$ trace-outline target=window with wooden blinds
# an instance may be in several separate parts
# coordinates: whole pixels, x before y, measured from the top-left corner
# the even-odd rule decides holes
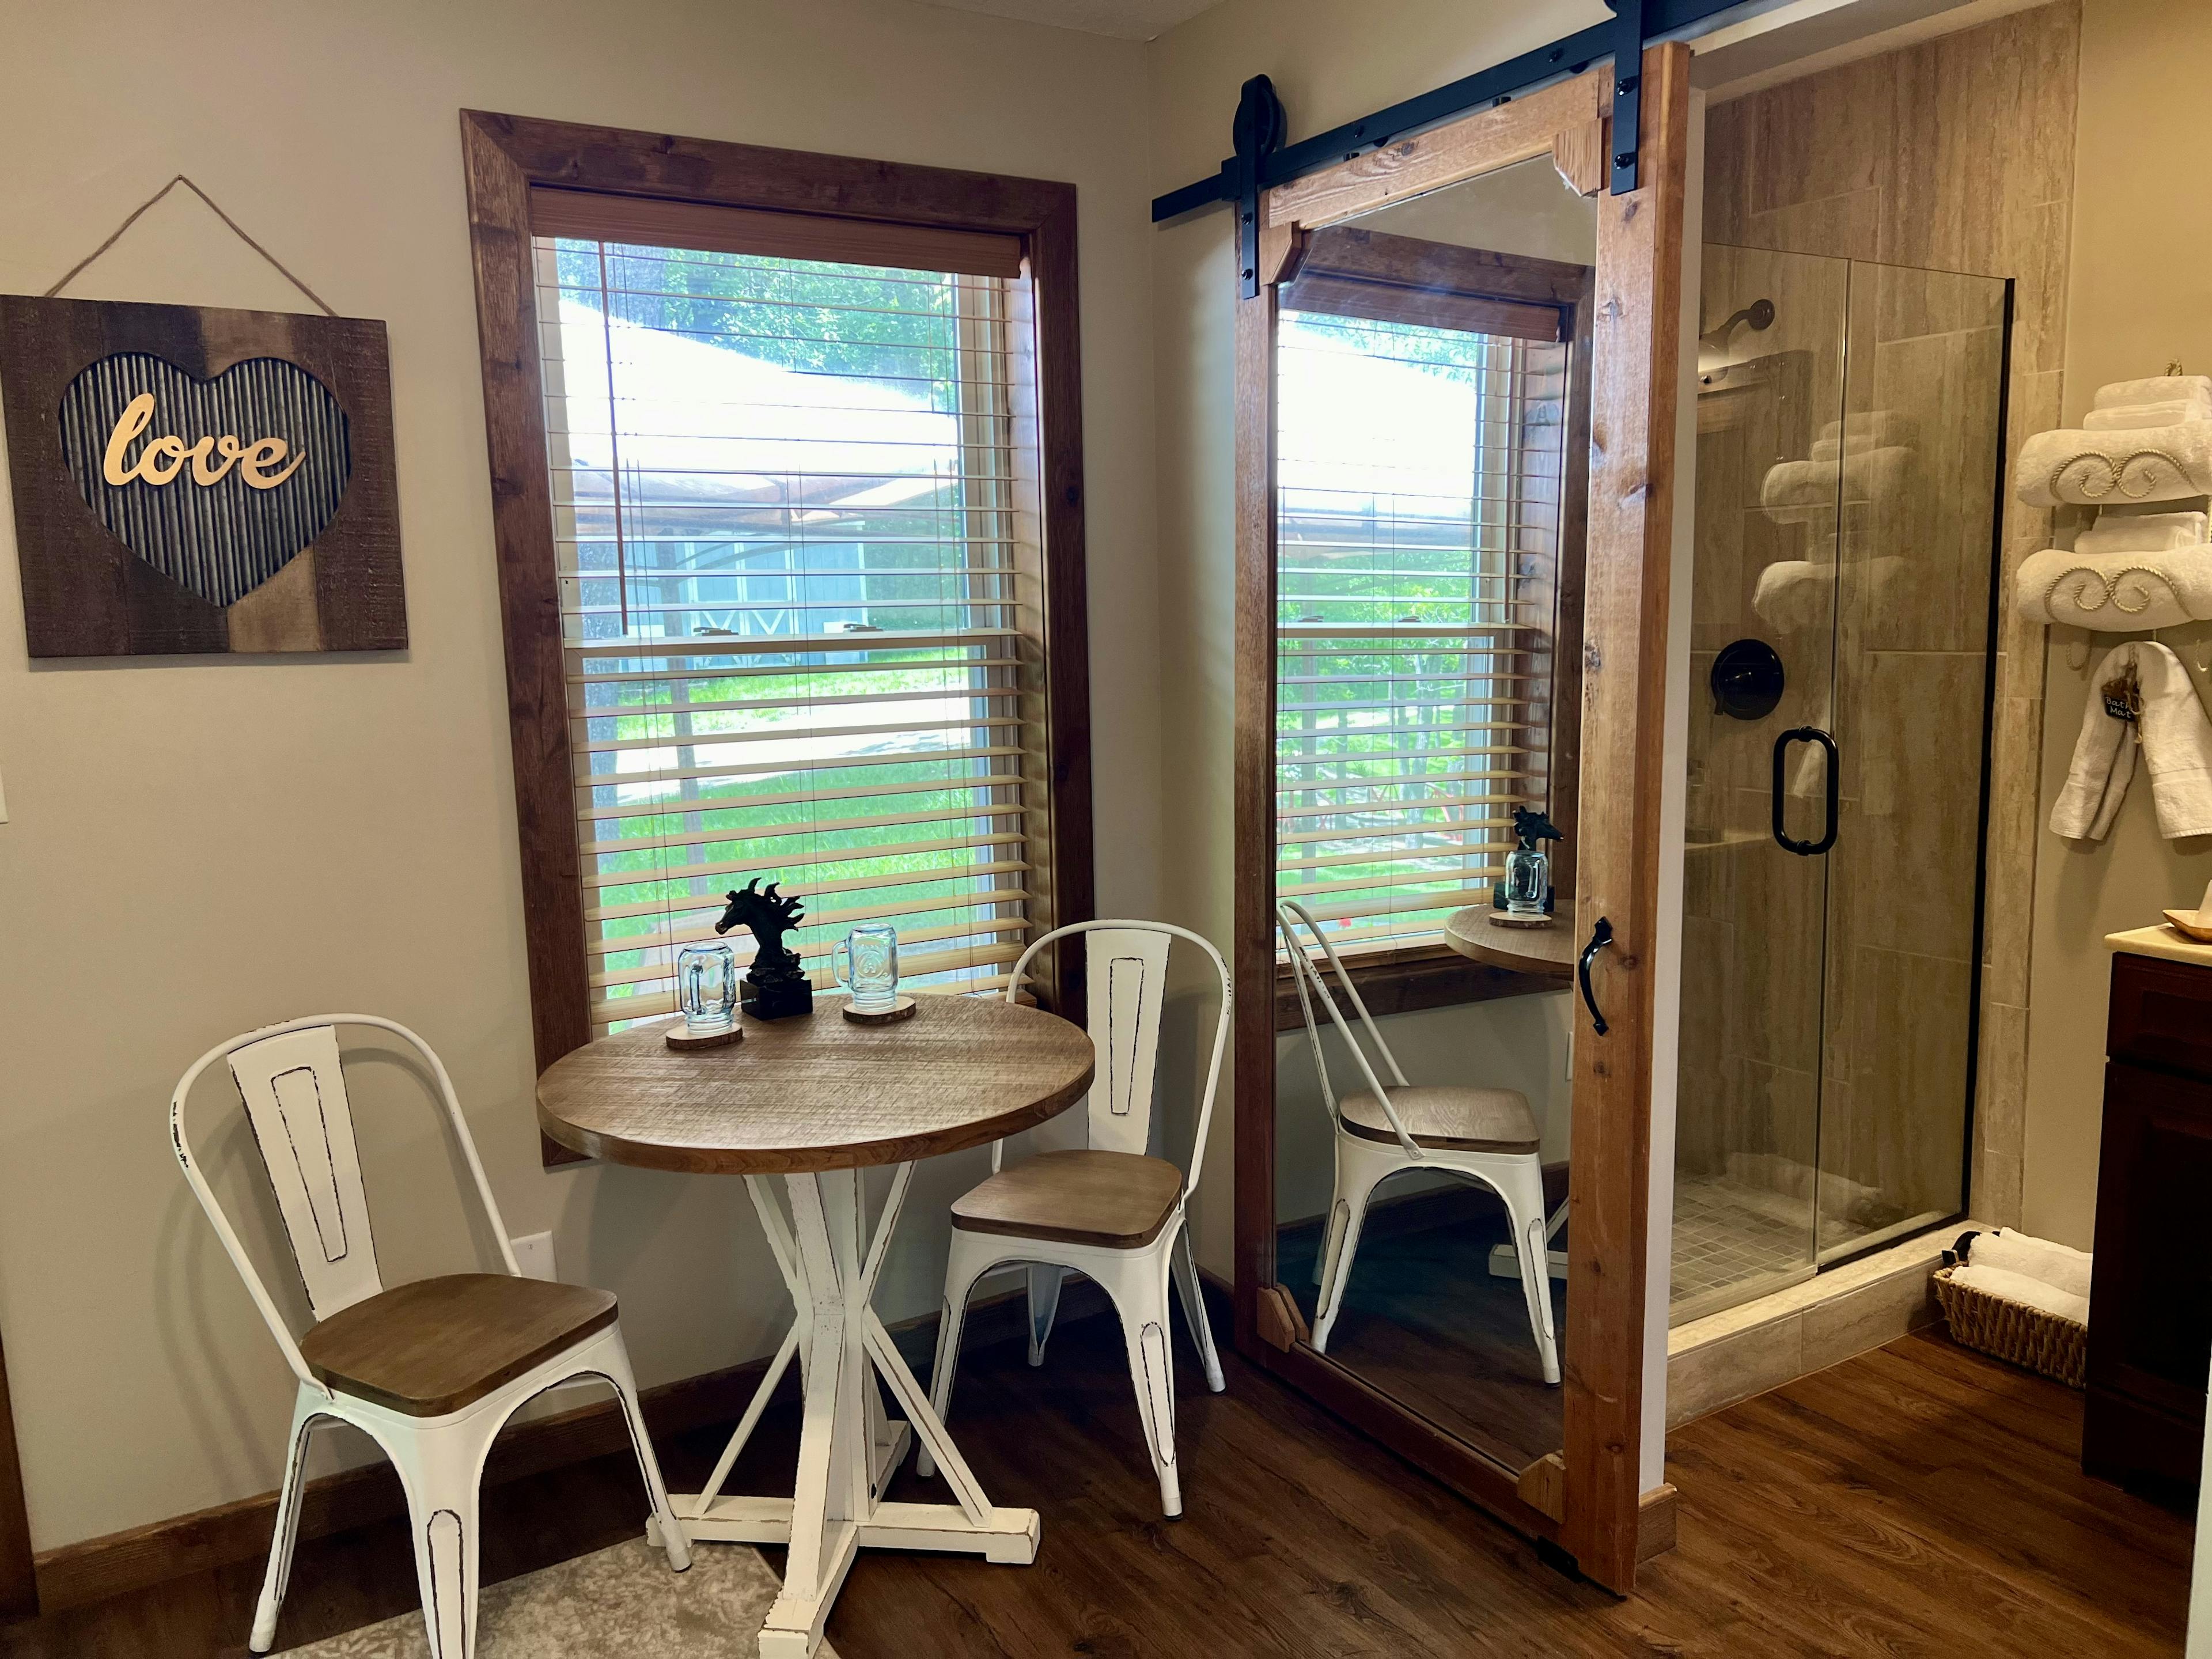
[[[1304,902],[1343,949],[1376,949],[1435,942],[1450,911],[1489,901],[1510,847],[1514,806],[1571,807],[1565,791],[1555,799],[1553,665],[1559,615],[1574,308],[1375,281],[1371,275],[1328,268],[1326,242],[1283,295],[1278,352],[1277,892]],[[1351,250],[1374,264],[1389,237],[1362,238]]]
[[[779,215],[728,216],[673,228],[684,243],[562,234],[559,200],[534,213],[537,310],[591,1019],[594,1030],[671,1011],[676,951],[712,935],[727,890],[757,878],[805,896],[805,921],[791,941],[823,987],[832,947],[856,921],[889,920],[899,930],[902,975],[922,988],[995,988],[1040,921],[1031,850],[1046,838],[1053,805],[1038,759],[1039,465],[1032,294],[1015,238],[935,238],[908,247],[883,228]]]

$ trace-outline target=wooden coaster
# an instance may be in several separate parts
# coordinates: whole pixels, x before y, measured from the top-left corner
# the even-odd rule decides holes
[[[1527,916],[1512,915],[1507,912],[1493,912],[1488,918],[1490,925],[1514,930],[1532,930],[1547,928],[1554,925],[1554,918],[1548,915]]]
[[[866,1025],[880,1025],[896,1023],[913,1018],[917,1011],[915,1000],[910,996],[899,996],[890,1009],[879,1012],[862,1012],[855,1009],[848,1000],[842,1005],[841,1011],[843,1018],[849,1022]]]
[[[702,1034],[691,1034],[679,1018],[665,1035],[664,1041],[668,1048],[679,1051],[702,1050],[733,1045],[743,1041],[744,1034],[742,1027],[735,1024],[725,1030]]]

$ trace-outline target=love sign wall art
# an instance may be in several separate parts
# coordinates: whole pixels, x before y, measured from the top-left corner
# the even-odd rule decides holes
[[[301,314],[0,295],[0,381],[30,655],[36,657],[383,650],[406,645],[386,332],[382,322]]]

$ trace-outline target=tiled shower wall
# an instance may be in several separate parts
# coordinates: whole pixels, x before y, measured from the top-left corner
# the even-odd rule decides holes
[[[2026,434],[2058,423],[2080,27],[2079,4],[2068,0],[1714,105],[1709,112],[1705,230],[1708,241],[2016,280],[2008,420],[2013,454]],[[1998,628],[1981,1038],[1970,1207],[1983,1220],[2015,1224],[2021,1200],[2029,933],[2042,720],[2043,633],[2002,608]],[[1847,994],[1882,1000],[1939,994],[1956,975],[1909,933],[1910,902],[1883,893],[1853,896],[1856,911],[1885,910],[1867,941],[1895,969]],[[1928,717],[1924,668],[1904,668],[1893,684],[1868,686],[1869,713],[1889,708],[1902,742],[1951,741]],[[2002,532],[2004,574],[2051,539],[2048,514],[2006,499]],[[1954,858],[1954,826],[1937,823],[1919,829],[1931,860]],[[1878,1079],[1917,1063],[1909,1051],[1865,1056]]]

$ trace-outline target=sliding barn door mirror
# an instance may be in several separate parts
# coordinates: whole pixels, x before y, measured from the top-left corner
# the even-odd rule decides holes
[[[1645,1484],[1639,1467],[1657,801],[1685,118],[1680,52],[1649,55],[1641,188],[1607,192],[1606,76],[1588,76],[1273,190],[1262,197],[1260,293],[1240,306],[1239,977],[1273,991],[1246,999],[1237,1057],[1241,1333],[1254,1352],[1616,1589],[1632,1577]]]

